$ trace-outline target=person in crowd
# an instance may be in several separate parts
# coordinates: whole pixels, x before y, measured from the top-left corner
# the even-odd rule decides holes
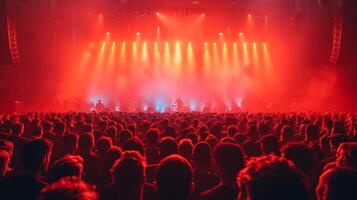
[[[62,157],[66,155],[73,155],[77,154],[78,144],[79,137],[78,135],[73,133],[69,133],[69,134],[63,136],[62,141],[63,139],[63,146],[62,151],[57,153],[57,155],[54,155],[55,160]]]
[[[182,156],[191,163],[192,161],[193,145],[192,141],[189,139],[182,139],[179,144],[178,147],[178,154],[180,154]]]
[[[178,153],[178,147],[177,143],[174,138],[170,137],[165,137],[161,139],[158,145],[159,147],[160,158],[163,159],[168,156],[174,154]]]
[[[103,162],[103,166],[101,170],[101,172],[100,183],[97,183],[98,186],[102,186],[111,183],[112,179],[111,171],[112,167],[116,161],[116,160],[120,159],[122,152],[122,151],[119,147],[115,146],[111,148],[106,155]]]
[[[158,166],[156,173],[156,184],[158,195],[160,200],[188,200],[191,193],[194,189],[193,177],[192,172],[192,168],[190,164],[186,159],[181,156],[177,154],[173,154],[168,156],[161,160]]]
[[[264,155],[274,154],[276,155],[280,155],[279,148],[279,143],[278,138],[274,135],[266,135],[262,137],[261,142],[261,150]]]
[[[293,200],[306,200],[310,199],[310,195],[306,178],[299,170],[288,161],[275,155],[269,155],[256,158],[251,158],[244,169],[238,174],[237,180],[240,190],[238,200],[267,200],[265,199],[284,200],[288,199]]]
[[[10,155],[8,151],[4,150],[0,150],[0,180],[8,173],[10,169],[9,170]]]
[[[160,156],[158,147],[157,147],[159,140],[159,130],[157,129],[152,129],[154,128],[150,129],[146,132],[146,136],[145,137],[147,145],[146,146],[146,150],[147,164],[149,165],[153,164],[157,164],[160,160]]]
[[[198,195],[202,192],[206,190],[208,190],[219,184],[220,181],[218,176],[214,173],[213,174],[213,169],[211,169],[212,159],[212,153],[211,146],[206,142],[199,142],[194,146],[193,155],[193,161],[194,165],[193,174],[193,178],[195,186],[194,196],[196,199]]]
[[[290,142],[294,142],[295,140],[295,133],[294,129],[290,126],[288,125],[286,125],[282,127],[280,135],[280,144],[283,145]]]
[[[290,161],[307,176],[311,175],[314,166],[315,160],[312,150],[304,144],[302,143],[293,142],[295,143],[288,143],[282,147],[281,152],[282,157]]]
[[[200,199],[205,200],[216,200],[220,199],[233,200],[237,199],[237,196],[239,192],[236,182],[236,177],[240,170],[244,168],[245,164],[244,158],[245,156],[240,146],[236,144],[232,143],[220,143],[215,147],[214,154],[214,158],[220,179],[220,183],[211,189],[205,191],[200,195]]]
[[[47,141],[40,139],[36,139],[30,141],[23,145],[21,149],[20,155],[20,159],[22,167],[22,171],[14,175],[5,177],[4,179],[0,181],[0,194],[3,199],[35,199],[39,193],[47,184],[43,176],[47,171],[50,160],[52,144]]]
[[[47,186],[42,190],[37,199],[38,200],[98,200],[98,196],[94,188],[83,181],[76,177],[65,177]]]
[[[84,179],[89,183],[95,183],[98,179],[100,171],[101,166],[100,168],[101,163],[99,157],[94,153],[94,149],[95,143],[93,133],[85,133],[81,135],[80,134],[78,145],[78,155],[79,155],[83,158],[84,162],[83,167],[83,171],[85,175]]]
[[[13,168],[18,167],[19,167],[20,163],[20,150],[22,147],[28,140],[27,138],[23,137],[24,131],[24,124],[20,123],[16,123],[14,124],[13,124],[11,129],[12,131],[12,133],[7,139],[12,142],[14,146],[13,151],[11,158],[11,164]]]
[[[102,160],[104,160],[104,158],[108,152],[112,147],[113,146],[111,138],[106,136],[103,136],[99,138],[96,143],[96,148],[97,156]]]
[[[50,184],[51,183],[55,182],[64,177],[76,177],[81,180],[83,169],[83,160],[80,156],[76,155],[67,155],[55,161],[49,169],[47,175],[47,180]]]
[[[326,171],[320,176],[319,183],[316,189],[316,195],[318,200],[352,200],[357,199],[356,184],[357,186],[357,170],[351,168],[341,167],[336,168],[332,168]]]
[[[115,162],[112,169],[112,183],[104,187],[100,195],[100,199],[107,200],[115,199],[128,200],[140,200],[143,198],[145,178],[145,166],[143,158],[139,152],[135,151],[127,151],[122,154],[120,159]]]

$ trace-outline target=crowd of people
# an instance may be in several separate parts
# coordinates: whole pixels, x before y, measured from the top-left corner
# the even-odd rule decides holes
[[[352,113],[234,113],[225,114],[203,113],[123,113],[119,112],[99,113],[47,113],[0,113],[0,199],[79,200],[203,200],[351,200],[357,199],[357,149],[356,114]]]

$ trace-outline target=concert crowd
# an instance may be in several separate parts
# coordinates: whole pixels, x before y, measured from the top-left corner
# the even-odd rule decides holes
[[[27,113],[0,113],[0,199],[43,200],[115,200],[296,200],[357,200],[357,150],[356,113],[243,113],[145,113],[99,112],[84,113],[74,112],[63,113],[49,112]]]

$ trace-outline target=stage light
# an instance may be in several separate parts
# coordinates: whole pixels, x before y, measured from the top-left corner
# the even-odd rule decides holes
[[[225,69],[228,65],[228,58],[227,45],[225,41],[223,44],[222,52],[222,56],[223,66]]]
[[[181,49],[179,40],[178,42],[177,40],[174,54],[174,60],[173,60],[177,70],[178,71],[181,69],[179,68],[182,60]],[[176,75],[178,75],[177,73]]]
[[[241,31],[239,34],[239,36],[243,36],[244,35]]]
[[[133,42],[132,46],[132,50],[133,62],[136,63],[137,59],[136,61],[137,57],[137,43],[135,42]]]
[[[244,42],[243,45],[243,54],[244,64],[245,66],[249,65],[250,61],[249,58],[248,47],[246,42]]]
[[[219,65],[219,58],[217,46],[216,42],[213,42],[213,59],[214,65],[215,67]]]
[[[156,12],[156,15],[159,16],[161,14],[158,12]]]
[[[167,42],[165,42],[164,57],[164,62],[165,66],[164,64],[165,67],[169,67],[171,60],[170,50],[169,43]]]
[[[120,53],[120,65],[124,65],[125,64],[126,56],[126,42],[122,42],[122,45]]]
[[[154,59],[156,66],[159,64],[160,54],[158,46],[158,43],[156,42],[154,42]]]
[[[187,51],[187,59],[189,74],[192,74],[194,67],[194,59],[193,50],[191,42],[188,42]]]
[[[223,33],[221,32],[220,31],[219,36],[223,36]]]
[[[113,42],[112,45],[110,52],[109,59],[109,64],[108,68],[109,66],[108,74],[111,74],[115,65],[115,61],[116,47],[116,42]]]
[[[147,46],[146,40],[143,44],[142,48],[142,52],[141,59],[142,57],[142,62],[146,63],[148,59],[148,55]]]
[[[139,32],[137,32],[136,35],[139,36],[142,34]]]
[[[251,27],[253,25],[253,21],[252,16],[251,14],[248,14],[247,21],[248,26]]]
[[[110,32],[106,32],[106,35],[109,36],[110,34]]]
[[[270,74],[271,67],[270,69],[271,65],[271,61],[267,45],[266,43],[263,43],[263,50],[264,62],[266,66],[268,74],[269,72]]]
[[[104,57],[106,49],[106,47],[107,43],[104,41],[101,46],[97,59],[96,63],[95,68],[92,72],[92,85],[96,85],[96,84],[99,80],[101,78],[100,74],[101,74],[102,67],[104,62]]]
[[[210,67],[211,63],[209,55],[208,43],[206,42],[205,41],[204,57],[204,71],[206,75],[208,75],[210,71]]]
[[[239,66],[239,56],[237,44],[235,41],[233,44],[233,53],[232,51],[233,65],[236,73],[234,73],[234,75],[238,74]]]
[[[253,42],[253,58],[254,64],[255,66],[259,66],[259,60],[257,48],[256,42]]]

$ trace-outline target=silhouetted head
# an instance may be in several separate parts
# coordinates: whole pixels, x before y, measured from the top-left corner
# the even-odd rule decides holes
[[[204,166],[208,167],[211,161],[212,152],[211,147],[207,142],[200,142],[196,144],[193,151],[193,160],[195,164],[196,165],[200,166]]]
[[[308,200],[310,195],[308,189],[305,178],[302,173],[298,170],[284,158],[280,158],[274,155],[269,155],[255,158],[251,158],[248,162],[246,167],[239,173],[237,180],[240,190],[238,198],[240,200],[265,200],[269,199],[276,200]]]
[[[96,143],[96,148],[97,152],[99,155],[99,156],[103,158],[112,147],[113,146],[112,141],[110,137],[109,137],[104,136],[100,137]]]
[[[111,171],[112,171],[113,182],[116,186],[117,190],[119,191],[120,199],[129,200],[141,200],[143,192],[143,189],[145,181],[145,166],[144,159],[139,152],[135,151],[127,151],[122,153],[121,158],[115,162]]]
[[[128,140],[133,137],[133,133],[129,130],[128,129],[121,131],[119,134],[119,143],[121,147],[128,141],[126,140]]]
[[[24,125],[21,123],[15,123],[17,124],[13,124],[12,127],[12,134],[19,136],[21,136],[23,134],[24,130]]]
[[[281,142],[285,143],[294,141],[294,137],[295,133],[294,129],[290,126],[289,125],[285,125],[281,130]]]
[[[192,159],[193,147],[192,141],[189,139],[182,139],[179,144],[178,147],[178,153],[182,156],[188,160],[191,160]]]
[[[305,140],[308,141],[316,141],[318,140],[320,135],[320,131],[319,127],[315,125],[310,124],[306,126],[305,135]]]
[[[63,178],[56,182],[49,185],[42,190],[37,199],[38,200],[98,200],[97,193],[95,192],[95,188],[93,188],[84,182],[79,179],[75,177],[65,177],[67,178]]]
[[[78,135],[73,133],[70,133],[64,136],[63,137],[63,147],[64,151],[69,152],[74,154],[77,151],[78,145],[79,136]]]
[[[336,153],[337,150],[340,145],[341,144],[347,142],[348,142],[348,137],[346,135],[342,134],[336,134],[338,135],[333,135],[329,137],[329,140],[330,150],[332,153]]]
[[[357,183],[357,170],[350,168],[333,168],[326,171],[321,175],[319,179],[319,183],[316,189],[316,195],[318,200],[353,200],[357,199],[356,187]]]
[[[149,145],[153,146],[156,146],[158,142],[159,138],[159,130],[157,129],[152,129],[154,128],[150,129],[146,132],[146,141]]]
[[[40,139],[36,139],[30,141],[23,145],[21,149],[20,156],[21,163],[24,169],[34,174],[38,174],[42,172],[46,172],[48,168],[48,166],[50,159],[51,154],[52,144],[44,140]]]
[[[305,145],[306,144],[298,143],[288,143],[282,147],[281,152],[282,157],[283,157],[292,162],[298,168],[307,175],[311,169],[314,163],[314,156],[312,150]]]
[[[193,185],[192,180],[192,170],[191,166],[187,160],[179,155],[175,154],[167,157],[161,161],[157,169],[156,174],[156,179],[157,189],[159,196],[161,200],[184,200],[188,199],[191,190]]]
[[[279,142],[276,136],[272,135],[266,135],[262,137],[261,142],[261,149],[263,154],[266,155],[273,154],[278,155],[280,154],[279,149]]]
[[[5,176],[8,170],[9,163],[10,159],[10,154],[5,150],[0,150],[0,177],[1,177]]]
[[[123,148],[124,151],[128,151],[130,150],[137,151],[143,156],[145,156],[145,150],[144,145],[140,139],[136,137],[134,137],[128,140],[127,141],[124,145]]]
[[[347,143],[342,143],[337,150],[336,155],[337,159],[337,165],[341,167],[349,167],[353,168],[357,170],[357,142],[349,142]]]
[[[88,154],[92,153],[92,152],[94,148],[94,137],[92,133],[85,133],[81,135],[80,134],[78,145],[79,152],[82,154]]]
[[[8,152],[10,157],[10,159],[13,153],[14,146],[12,142],[8,140],[2,139],[0,139],[0,150],[4,150]]]
[[[231,179],[235,180],[235,178],[237,174],[245,165],[244,158],[244,154],[240,146],[236,144],[232,143],[220,143],[215,147],[214,152],[214,156],[215,162],[219,170],[221,179]]]
[[[161,139],[159,145],[160,156],[162,159],[170,155],[178,153],[177,152],[177,148],[178,150],[177,144],[174,138],[170,137],[165,137]]]
[[[69,177],[73,176],[79,178],[80,180],[82,176],[83,166],[83,158],[79,156],[71,155],[67,155],[55,161],[50,168],[49,168],[47,177],[49,182],[55,182],[64,177]]]
[[[238,128],[236,126],[232,125],[230,125],[227,130],[228,136],[233,137],[234,137],[237,132],[238,134]]]
[[[43,127],[40,125],[36,125],[32,127],[32,136],[35,138],[42,138],[43,134]]]
[[[111,138],[113,143],[116,144],[117,137],[118,133],[117,128],[116,126],[109,126],[105,131],[106,136],[107,136]]]
[[[53,131],[56,135],[60,135],[63,136],[65,132],[66,128],[66,124],[62,122],[56,122],[55,124],[54,122]]]

